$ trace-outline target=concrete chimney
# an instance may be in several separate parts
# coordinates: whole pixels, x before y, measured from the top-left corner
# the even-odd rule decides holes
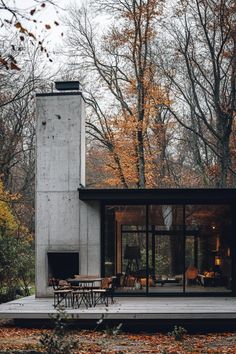
[[[85,122],[84,101],[81,92],[77,91],[80,85],[73,84],[71,92],[68,81],[64,92],[63,85],[59,92],[37,94],[36,101],[37,115],[36,138],[36,296],[48,296],[48,253],[53,252],[79,252],[80,208],[78,193],[78,189],[81,185],[85,186]]]

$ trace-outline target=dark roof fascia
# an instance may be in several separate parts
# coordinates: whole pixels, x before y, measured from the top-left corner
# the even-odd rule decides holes
[[[225,203],[236,204],[236,189],[205,189],[201,188],[195,189],[128,189],[99,189],[79,188],[79,199],[83,201],[101,201],[109,203],[123,203],[128,204],[133,203],[137,204],[140,203],[170,203],[174,204],[187,203],[198,203],[210,204],[219,203],[223,204]]]
[[[82,92],[51,92],[49,93],[36,93],[36,97],[41,97],[56,96],[68,96],[75,95],[75,96],[77,95],[82,96]]]

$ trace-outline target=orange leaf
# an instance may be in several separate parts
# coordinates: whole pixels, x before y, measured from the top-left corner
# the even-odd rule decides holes
[[[18,70],[19,72],[20,69],[17,65],[12,62],[11,61],[10,68],[13,70]]]
[[[21,27],[20,28],[20,33],[27,33],[27,30],[25,28]]]
[[[15,25],[16,28],[21,28],[22,27],[20,22],[17,22]]]

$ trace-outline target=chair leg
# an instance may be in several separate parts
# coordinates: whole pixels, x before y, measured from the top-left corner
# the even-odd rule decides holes
[[[109,298],[108,293],[105,293],[104,296],[104,302],[106,307],[108,307],[109,303]]]
[[[89,304],[91,304],[89,299],[88,299],[87,295],[90,296],[90,294],[85,293],[81,293],[79,294],[73,294],[73,298],[72,302],[73,304],[73,308],[75,308],[76,304],[78,309],[83,303],[87,308],[92,305]]]
[[[109,304],[109,299],[111,300],[111,304],[115,303],[114,302],[113,292],[110,292],[108,291],[103,293],[95,292],[93,294],[93,299],[92,303],[94,307],[99,303],[104,304],[107,308]]]
[[[73,303],[72,305],[74,309],[76,306],[76,304],[78,308],[78,302],[79,298],[78,300],[79,294],[73,294],[72,304]]]
[[[71,293],[67,292],[69,293],[67,293],[64,295],[65,299],[65,307],[70,307],[71,299]]]
[[[54,295],[54,307],[56,307],[63,302],[65,307],[69,307],[70,306],[70,302],[72,302],[71,297],[71,293],[65,293],[55,292]]]
[[[58,301],[58,294],[55,294],[54,292],[54,309],[57,305]]]

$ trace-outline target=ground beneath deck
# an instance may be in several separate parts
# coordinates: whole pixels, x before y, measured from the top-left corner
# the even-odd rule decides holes
[[[154,333],[150,334],[144,333],[113,333],[107,329],[103,331],[73,330],[68,332],[63,342],[64,344],[73,342],[77,342],[77,348],[72,352],[78,354],[126,354],[146,354],[150,353],[169,354],[232,354],[236,354],[236,336],[235,332],[221,333],[193,334],[184,334],[181,341],[177,341],[172,333]],[[29,353],[29,350],[37,350],[33,353],[38,353],[38,350],[46,352],[45,347],[39,346],[43,333],[52,336],[52,330],[48,329],[42,329],[11,327],[9,325],[4,327],[0,326],[0,353],[4,354],[8,353],[21,354]]]
[[[68,308],[66,310],[68,316],[74,319],[95,320],[102,318],[110,320],[155,320],[159,319],[172,320],[192,320],[196,319],[215,320],[236,320],[236,298],[232,297],[193,297],[189,298],[169,297],[158,298],[136,297],[115,297],[115,303],[108,306],[107,308],[103,305],[98,305],[94,308],[86,308],[82,306],[78,309]],[[46,319],[56,312],[53,306],[53,298],[35,298],[35,296],[30,296],[0,305],[0,318],[5,319]]]

